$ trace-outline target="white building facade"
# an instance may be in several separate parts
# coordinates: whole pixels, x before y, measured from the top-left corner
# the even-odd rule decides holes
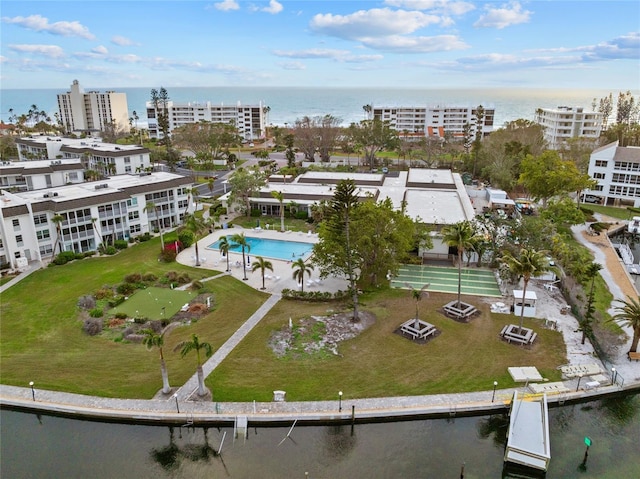
[[[24,258],[28,261],[41,261],[63,251],[83,252],[96,250],[100,244],[120,239],[127,239],[158,230],[177,227],[182,221],[185,214],[193,212],[193,204],[189,192],[192,184],[189,178],[168,172],[134,175],[119,175],[100,181],[20,193],[11,193],[2,189],[0,197],[0,266],[16,268],[18,258]],[[155,208],[147,208],[147,203],[153,203]],[[62,218],[59,223],[54,222],[54,217]]]
[[[243,105],[239,102],[235,105],[213,104],[209,102],[200,103],[196,102],[178,103],[169,100],[166,104],[169,122],[169,134],[177,127],[202,121],[214,123],[232,124],[236,126],[239,134],[244,140],[249,141],[265,137],[266,130],[265,119],[267,111],[262,102],[256,105]],[[151,138],[162,139],[163,133],[158,123],[158,115],[162,113],[163,105],[156,105],[152,102],[146,102],[149,134]]]
[[[476,132],[480,131],[483,137],[494,131],[494,125],[495,107],[483,107],[482,118],[478,126],[478,107],[458,106],[429,106],[391,107],[373,107],[372,109],[372,118],[384,121],[389,121],[391,127],[399,132],[404,132],[416,136],[436,136],[441,137],[448,135],[455,137],[463,137],[467,124],[472,139],[476,137]]]
[[[103,131],[114,122],[118,130],[126,132],[130,131],[128,107],[126,94],[113,91],[100,92],[96,91],[85,92],[80,85],[78,80],[74,80],[69,91],[57,95],[58,107],[61,122],[67,133],[93,133]]]
[[[574,138],[582,138],[596,142],[600,136],[602,128],[602,114],[598,112],[587,112],[581,107],[560,106],[555,109],[550,109],[540,108],[536,110],[534,121],[539,124],[544,128],[544,138],[547,143],[549,148],[556,150],[561,148],[566,145],[567,140]]]
[[[135,145],[123,145],[104,143],[99,138],[74,139],[59,137],[33,136],[15,140],[18,151],[19,159],[23,161],[51,159],[81,159],[85,169],[94,171],[103,176],[137,173],[151,168],[150,149]]]
[[[4,162],[0,163],[0,188],[15,192],[26,191],[62,186],[67,184],[80,183],[84,182],[84,168],[80,159],[39,160],[18,162]]]
[[[601,203],[607,205],[618,206],[622,205],[640,207],[640,147],[619,147],[619,142],[614,142],[597,149],[592,152],[589,163],[588,174],[599,183],[593,190],[586,190],[585,194],[601,198]]]

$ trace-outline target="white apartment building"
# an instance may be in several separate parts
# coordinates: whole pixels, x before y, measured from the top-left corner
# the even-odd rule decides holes
[[[93,170],[104,176],[135,173],[149,169],[151,165],[149,149],[136,145],[121,145],[109,143],[104,143],[98,138],[76,139],[59,137],[31,136],[15,140],[20,161],[52,159],[65,159],[80,158],[85,169]]]
[[[0,163],[0,188],[15,192],[42,189],[84,182],[84,168],[79,157],[73,159],[41,160],[14,162],[5,161]]]
[[[616,141],[593,151],[590,158],[588,174],[599,183],[593,190],[586,190],[585,195],[600,197],[602,204],[617,206],[623,205],[640,207],[640,147],[618,147],[619,143]]]
[[[28,261],[41,260],[58,254],[60,250],[82,252],[96,250],[101,243],[133,237],[161,228],[172,228],[181,223],[185,214],[193,212],[193,204],[189,194],[191,183],[190,178],[167,172],[112,176],[102,181],[63,186],[42,190],[14,193],[4,190],[0,191],[0,265],[8,265],[16,269],[18,258],[24,258]],[[62,219],[58,229],[53,219],[58,214]],[[151,201],[156,207],[148,210],[146,206]]]
[[[84,92],[78,81],[74,80],[69,91],[57,95],[59,113],[61,122],[67,133],[92,133],[104,131],[106,126],[114,122],[118,129],[126,132],[130,131],[128,107],[126,94],[112,91],[101,92],[95,91]]]
[[[179,103],[168,101],[166,107],[169,119],[169,132],[178,127],[203,121],[214,123],[234,124],[237,128],[240,136],[247,141],[264,137],[266,132],[265,124],[266,110],[261,101],[258,105],[243,105],[239,102],[235,105],[216,105],[209,102],[200,103],[196,102]],[[149,134],[151,138],[161,139],[163,134],[158,124],[158,114],[162,112],[162,104],[157,106],[151,101],[146,103]]]
[[[555,109],[550,109],[540,108],[536,110],[534,121],[544,127],[544,138],[547,143],[549,148],[555,150],[559,149],[565,145],[567,140],[573,138],[582,138],[595,141],[599,138],[602,128],[602,114],[597,112],[587,112],[581,107],[560,106]]]
[[[417,137],[430,136],[444,137],[444,135],[451,135],[458,138],[463,136],[467,124],[471,127],[470,134],[473,139],[478,131],[477,118],[477,107],[453,106],[438,106],[388,107],[372,107],[372,118],[390,122],[391,127],[398,131]],[[494,128],[495,107],[483,107],[484,111],[482,121],[480,126],[483,137],[491,133]]]

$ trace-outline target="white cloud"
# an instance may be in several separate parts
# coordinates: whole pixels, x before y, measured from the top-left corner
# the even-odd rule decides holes
[[[529,22],[532,14],[532,11],[522,10],[521,5],[517,2],[512,2],[512,3],[504,5],[500,8],[493,8],[489,6],[485,7],[486,13],[480,16],[480,18],[474,23],[474,27],[485,28],[493,28],[502,29],[509,26]]]
[[[415,53],[428,53],[466,49],[468,45],[458,37],[454,35],[426,36],[417,36],[413,37],[409,36],[394,35],[381,38],[364,38],[360,41],[368,47],[374,49],[390,52]]]
[[[111,42],[119,46],[127,46],[138,45],[130,39],[126,37],[118,35],[116,35],[111,38]]]
[[[395,7],[419,10],[427,10],[449,14],[457,15],[461,15],[475,9],[474,5],[468,2],[461,1],[439,0],[385,0],[385,4]]]
[[[15,24],[34,31],[42,32],[46,32],[51,34],[70,37],[70,35],[92,40],[96,37],[90,33],[88,28],[76,21],[69,22],[67,21],[61,21],[50,24],[48,19],[39,15],[32,15],[27,17],[18,16],[13,18],[7,17],[2,17],[3,23]]]
[[[43,56],[51,58],[60,58],[65,56],[62,48],[56,45],[28,44],[12,44],[8,46],[11,50],[22,53],[26,53]]]
[[[237,10],[240,8],[238,3],[234,0],[224,0],[221,2],[215,3],[214,6],[217,10],[226,11]]]
[[[360,63],[376,61],[382,59],[383,55],[355,55],[347,50],[329,49],[308,49],[304,50],[294,50],[290,51],[278,50],[271,52],[275,55],[280,57],[302,59],[330,59],[341,62],[350,63]]]
[[[276,64],[285,70],[306,70],[306,66],[301,62],[295,61],[293,62],[280,62]]]
[[[270,0],[269,2],[269,6],[267,7],[261,8],[260,10],[267,13],[274,14],[280,13],[283,9],[283,6],[278,1],[274,0]]]
[[[93,51],[91,52],[101,55],[106,55],[109,53],[107,48],[105,46],[101,45],[90,50]]]
[[[357,40],[363,37],[382,37],[397,34],[408,34],[427,26],[441,23],[444,19],[435,15],[429,15],[416,11],[394,10],[384,8],[382,9],[361,10],[348,15],[318,14],[313,17],[310,23],[310,27],[313,31],[345,39]]]

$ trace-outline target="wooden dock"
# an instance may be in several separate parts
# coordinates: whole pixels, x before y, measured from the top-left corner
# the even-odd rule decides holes
[[[507,436],[507,442],[504,459],[505,465],[509,464],[546,472],[551,458],[550,449],[548,411],[546,394],[535,400],[520,400],[516,390],[511,404],[509,428]]]

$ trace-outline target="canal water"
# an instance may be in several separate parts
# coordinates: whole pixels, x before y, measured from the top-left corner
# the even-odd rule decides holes
[[[6,410],[1,410],[1,451],[0,476],[4,478],[273,478],[460,478],[464,463],[464,478],[506,478],[503,469],[503,455],[508,421],[505,415],[497,415],[369,424],[293,427],[251,428],[247,439],[233,439],[233,428],[200,428],[132,425],[85,421]],[[552,458],[546,478],[640,478],[640,393],[549,409]],[[589,437],[592,442],[585,464],[585,437]],[[216,454],[222,442],[222,454]]]

